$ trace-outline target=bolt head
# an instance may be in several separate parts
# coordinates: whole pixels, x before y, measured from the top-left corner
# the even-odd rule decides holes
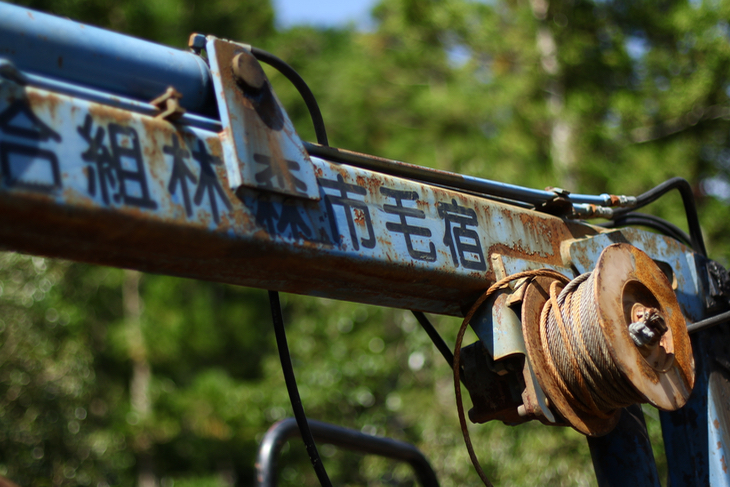
[[[206,46],[206,37],[201,34],[194,33],[190,35],[188,43],[188,47],[193,50],[197,52],[205,48]]]
[[[238,83],[243,89],[254,92],[260,91],[265,85],[267,79],[262,67],[253,55],[248,52],[241,52],[234,57],[232,61],[232,70],[235,78]]]

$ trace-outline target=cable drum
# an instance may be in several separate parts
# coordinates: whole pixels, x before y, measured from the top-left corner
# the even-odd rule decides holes
[[[538,381],[553,407],[575,429],[587,435],[598,436],[608,433],[617,423],[621,408],[638,403],[650,403],[663,410],[675,410],[686,403],[694,382],[694,364],[685,321],[673,291],[665,275],[653,260],[638,249],[628,244],[615,244],[606,248],[600,256],[596,269],[572,280],[541,277],[534,278],[525,293],[522,324],[528,355],[533,364]]]

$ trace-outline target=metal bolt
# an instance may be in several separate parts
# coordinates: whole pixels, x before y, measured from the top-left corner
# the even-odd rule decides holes
[[[629,332],[634,343],[639,347],[652,347],[657,345],[668,328],[663,317],[656,308],[648,308],[636,303],[632,310],[632,319],[635,321],[629,325]]]
[[[258,92],[266,85],[266,76],[261,66],[254,56],[247,52],[241,52],[234,57],[232,61],[232,69],[236,80],[241,88],[254,92]]]
[[[206,47],[206,37],[201,34],[194,33],[189,36],[188,46],[191,50],[197,54],[200,54],[202,50]]]

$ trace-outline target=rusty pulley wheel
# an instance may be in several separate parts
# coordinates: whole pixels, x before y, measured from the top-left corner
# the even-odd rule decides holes
[[[619,420],[620,408],[633,403],[647,402],[663,410],[676,410],[686,403],[694,383],[694,363],[685,321],[669,281],[654,261],[639,249],[627,244],[614,244],[604,249],[592,274],[583,275],[571,282],[542,276],[534,278],[525,293],[522,310],[522,323],[527,351],[539,383],[549,400],[551,407],[579,432],[592,436],[599,436],[610,432]]]

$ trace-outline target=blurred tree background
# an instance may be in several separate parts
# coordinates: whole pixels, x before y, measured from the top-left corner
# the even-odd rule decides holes
[[[182,48],[191,32],[209,33],[263,47],[294,65],[318,97],[333,146],[533,187],[561,186],[576,192],[638,194],[668,178],[682,175],[694,184],[710,255],[727,266],[729,259],[727,206],[730,201],[729,83],[730,51],[729,1],[453,0],[387,0],[374,8],[372,30],[303,28],[277,29],[272,4],[259,0],[28,0],[23,5]],[[270,424],[291,414],[273,339],[265,292],[7,253],[0,258],[0,472],[24,486],[90,485],[99,487],[129,485],[172,487],[253,485],[256,445]],[[408,311],[369,307],[320,299],[284,296],[284,312],[301,395],[309,417],[414,443],[429,457],[444,487],[477,483],[456,420],[450,371]],[[574,431],[529,424],[515,428],[492,423],[472,428],[478,453],[491,479],[502,485],[595,485],[586,441]],[[320,446],[334,485],[414,485],[409,468],[376,457],[363,457]],[[280,485],[317,485],[300,441],[292,441],[281,461]],[[274,87],[304,140],[315,140],[306,109],[293,88],[277,73],[269,72]],[[679,195],[668,196],[648,210],[686,228]],[[655,410],[645,409],[661,470],[666,468]],[[459,321],[446,317],[432,317],[441,334],[453,341]]]

